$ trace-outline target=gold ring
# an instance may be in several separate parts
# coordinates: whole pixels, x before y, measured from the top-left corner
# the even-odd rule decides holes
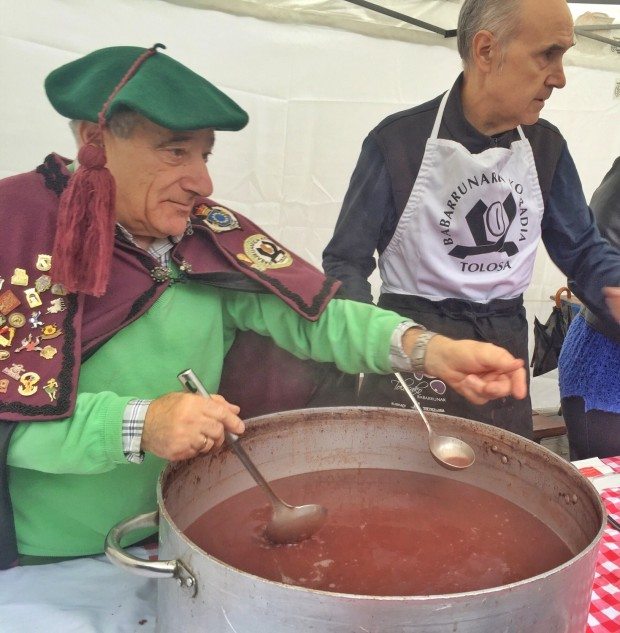
[[[203,450],[204,450],[208,443],[208,438],[207,436],[203,434],[204,441],[200,449],[199,448],[199,452]]]

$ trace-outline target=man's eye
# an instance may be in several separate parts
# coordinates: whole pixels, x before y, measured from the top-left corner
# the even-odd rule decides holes
[[[173,156],[178,157],[183,157],[185,154],[185,150],[181,148],[170,148],[169,150],[172,154]]]

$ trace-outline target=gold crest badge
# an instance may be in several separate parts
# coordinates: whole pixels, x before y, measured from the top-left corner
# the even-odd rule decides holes
[[[268,269],[273,269],[287,267],[293,263],[293,259],[291,255],[277,243],[266,236],[261,234],[257,234],[249,237],[244,241],[244,253],[237,255],[237,259],[250,263],[252,267],[262,271]]]

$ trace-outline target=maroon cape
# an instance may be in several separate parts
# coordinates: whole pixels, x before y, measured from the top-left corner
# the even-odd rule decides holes
[[[115,333],[142,315],[165,290],[171,282],[166,275],[158,276],[158,262],[142,250],[127,242],[119,231],[116,237],[110,282],[105,295],[97,298],[76,294],[62,295],[54,283],[53,268],[46,270],[44,256],[51,254],[59,195],[70,178],[66,160],[52,154],[34,171],[0,181],[0,220],[4,235],[0,273],[4,280],[0,293],[0,313],[4,322],[0,327],[0,421],[54,420],[69,416],[74,408],[80,363]],[[197,214],[192,218],[193,234],[185,236],[173,249],[172,258],[178,265],[188,269],[183,273],[189,278],[210,285],[275,294],[305,319],[316,320],[339,288],[340,282],[327,278],[314,267],[284,248],[248,219],[205,198],[196,208]],[[227,359],[220,392],[241,407],[246,417],[266,412],[305,406],[320,383],[317,363],[300,361],[272,345],[269,340],[252,333],[240,333]],[[259,377],[244,371],[248,359],[258,354],[270,360],[272,371],[262,371]],[[285,265],[277,267],[278,255]],[[269,265],[271,252],[275,266]]]

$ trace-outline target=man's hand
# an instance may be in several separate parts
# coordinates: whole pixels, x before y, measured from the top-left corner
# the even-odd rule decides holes
[[[616,321],[620,324],[620,287],[607,287],[603,289],[609,309]]]
[[[183,393],[170,393],[152,401],[148,408],[144,424],[141,447],[143,451],[147,451],[171,461],[186,459],[193,457],[200,453],[206,453],[215,446],[220,447],[224,440],[224,429],[240,435],[245,429],[244,424],[238,416],[239,407],[227,402],[221,395],[213,395],[210,399],[197,394]]]
[[[483,404],[492,399],[509,396],[522,400],[527,394],[526,372],[523,360],[514,358],[507,350],[489,343],[478,342],[471,340],[454,340],[441,335],[436,335],[429,341],[424,362],[425,372],[441,379],[457,392],[475,404]],[[408,341],[404,338],[403,342],[406,352],[410,349],[415,339]],[[418,329],[415,333],[416,339],[419,334]],[[407,331],[405,337],[414,329]]]

